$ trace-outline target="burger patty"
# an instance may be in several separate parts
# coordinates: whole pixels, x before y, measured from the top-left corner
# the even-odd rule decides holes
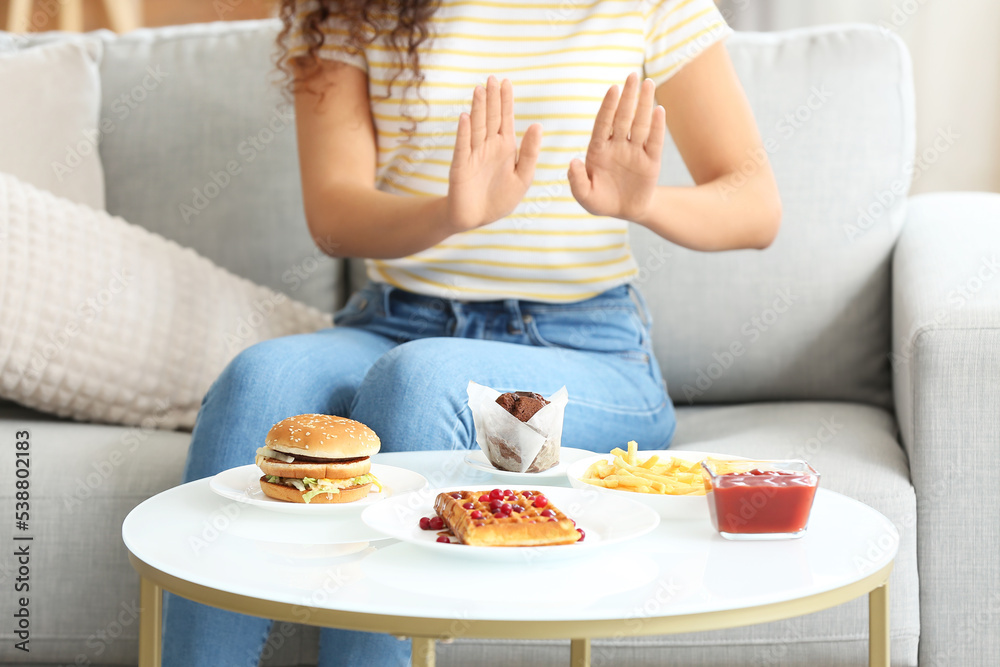
[[[293,463],[322,463],[326,464],[330,463],[339,464],[343,464],[359,462],[367,459],[371,457],[361,457],[337,459],[314,457],[292,454],[295,457]]]
[[[332,459],[324,457],[301,457],[295,456],[291,462],[287,462],[272,458],[258,453],[254,461],[263,473],[280,477],[299,478],[309,477],[339,479],[348,478],[367,473],[371,470],[371,462],[370,457],[356,457],[341,459]]]

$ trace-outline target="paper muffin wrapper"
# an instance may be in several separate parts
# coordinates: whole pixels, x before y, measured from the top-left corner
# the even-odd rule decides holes
[[[558,464],[564,413],[569,398],[565,385],[546,399],[551,402],[544,406],[526,422],[521,421],[495,402],[502,392],[470,381],[467,390],[470,408],[473,414],[477,443],[494,466],[513,472],[540,472]]]

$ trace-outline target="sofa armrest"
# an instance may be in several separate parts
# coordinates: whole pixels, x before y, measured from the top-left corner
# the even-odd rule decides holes
[[[921,602],[920,665],[985,664],[994,659],[1000,630],[1000,581],[996,567],[996,554],[1000,553],[1000,490],[995,477],[996,458],[1000,450],[1000,195],[983,193],[939,193],[909,199],[906,222],[894,252],[892,278],[893,317],[892,363],[897,416],[917,498],[917,531]]]

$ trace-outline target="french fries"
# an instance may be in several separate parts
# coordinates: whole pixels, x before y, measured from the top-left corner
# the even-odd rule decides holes
[[[651,455],[641,461],[638,460],[638,447],[636,441],[629,441],[626,450],[616,447],[610,451],[611,459],[598,461],[590,465],[581,478],[586,483],[607,488],[643,493],[671,495],[704,495],[706,491],[699,462],[690,463],[673,457],[668,457],[663,461],[659,455]]]

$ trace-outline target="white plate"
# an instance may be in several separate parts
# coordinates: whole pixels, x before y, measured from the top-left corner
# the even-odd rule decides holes
[[[256,465],[251,464],[230,469],[219,473],[210,480],[210,487],[213,492],[225,498],[275,512],[300,515],[331,515],[357,513],[362,509],[396,495],[423,490],[428,484],[426,478],[415,472],[402,468],[372,463],[371,472],[379,479],[383,486],[382,492],[372,492],[364,499],[349,503],[335,504],[316,503],[310,504],[288,502],[277,500],[265,495],[260,487],[259,480],[263,473]]]
[[[472,468],[498,476],[514,479],[528,483],[533,479],[564,476],[572,463],[580,459],[593,456],[593,451],[564,447],[560,447],[560,463],[547,470],[535,473],[523,473],[501,470],[494,467],[481,449],[474,449],[469,451],[464,458],[464,462]]]
[[[575,521],[586,534],[584,541],[568,545],[529,547],[486,547],[437,543],[437,531],[419,529],[419,518],[434,516],[433,504],[438,493],[463,490],[476,491],[488,491],[496,487],[492,485],[463,485],[397,496],[384,502],[366,508],[360,517],[367,525],[393,538],[439,552],[440,555],[521,562],[578,557],[591,554],[597,550],[644,535],[658,527],[660,516],[648,507],[627,498],[611,498],[592,491],[535,485],[526,490],[540,490],[567,516]]]
[[[617,497],[633,499],[654,509],[661,517],[671,519],[709,519],[708,502],[704,495],[694,496],[680,496],[661,494],[652,494],[616,489],[610,489],[586,483],[581,479],[590,465],[597,461],[604,460],[609,462],[614,458],[607,454],[602,454],[575,461],[570,467],[567,473],[571,486],[578,489],[593,489],[605,497]],[[741,459],[746,458],[724,454],[667,449],[669,450],[638,451],[636,456],[640,462],[653,455],[657,455],[664,461],[671,457],[677,458],[687,462],[699,462],[707,457],[715,457],[725,459]]]

